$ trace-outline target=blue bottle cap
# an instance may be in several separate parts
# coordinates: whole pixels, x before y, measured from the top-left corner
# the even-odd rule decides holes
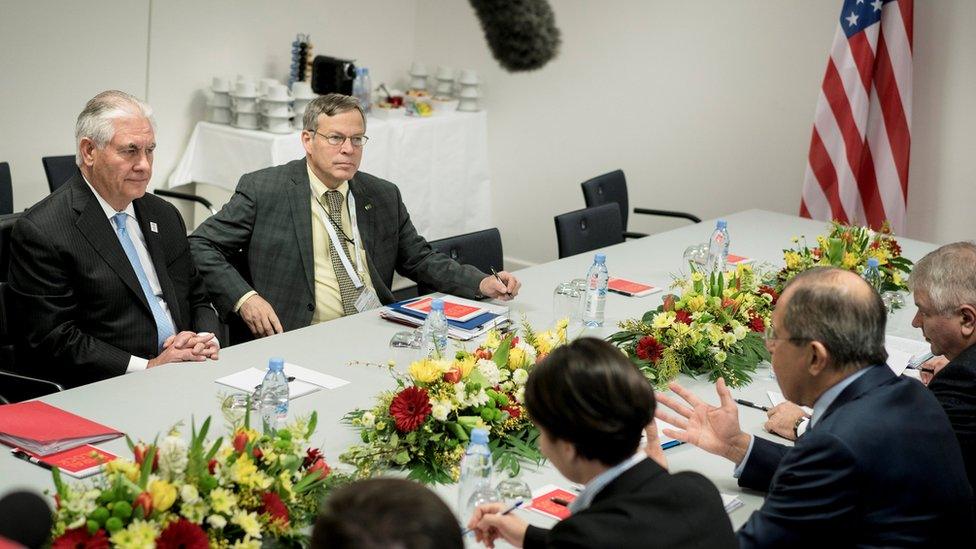
[[[471,433],[471,442],[479,444],[488,444],[488,431],[484,429],[480,428],[474,428]]]
[[[444,304],[442,299],[438,298],[431,300],[431,310],[443,311],[444,307]]]
[[[596,253],[594,257],[594,262],[598,264],[602,264],[605,263],[606,255],[603,253]]]
[[[867,262],[867,266],[870,268],[875,268],[875,269],[879,267],[879,260],[875,257],[870,257]]]
[[[284,358],[274,357],[269,360],[269,371],[283,371],[284,363]]]
[[[727,221],[722,219],[718,219],[720,220],[717,220],[716,228],[719,229],[726,229],[727,227]]]

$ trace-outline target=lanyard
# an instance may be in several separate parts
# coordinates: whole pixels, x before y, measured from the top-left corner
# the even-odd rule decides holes
[[[332,245],[339,253],[340,260],[356,289],[362,288],[364,284],[358,272],[361,240],[358,228],[355,199],[350,188],[346,194],[346,206],[350,219],[353,236],[355,269],[350,262],[345,244],[339,237],[336,229],[332,221],[328,216],[325,208],[317,196],[314,201],[321,207],[316,210],[328,233]]]

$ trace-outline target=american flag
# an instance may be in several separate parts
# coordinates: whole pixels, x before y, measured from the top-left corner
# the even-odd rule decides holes
[[[903,233],[905,226],[911,135],[913,0],[845,0],[818,100],[802,194],[800,213],[804,217],[864,224],[876,229],[887,219],[896,233]]]

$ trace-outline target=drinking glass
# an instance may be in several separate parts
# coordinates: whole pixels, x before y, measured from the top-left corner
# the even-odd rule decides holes
[[[394,360],[398,362],[407,365],[419,359],[422,351],[422,330],[418,328],[413,330],[401,331],[394,334],[390,341],[389,346],[394,352]]]
[[[694,263],[700,266],[704,266],[706,264],[708,255],[708,243],[702,243],[700,244],[695,244],[687,247],[683,254],[684,264]]]
[[[497,484],[495,489],[499,496],[506,506],[510,506],[514,504],[518,501],[530,502],[532,499],[532,493],[531,489],[527,483],[519,477],[515,476],[513,477],[506,477]]]
[[[579,300],[578,295],[572,283],[564,282],[558,285],[554,291],[553,296],[553,322],[557,322],[561,319],[566,318],[572,321],[574,314],[578,316],[578,312]]]
[[[227,422],[235,428],[243,424],[243,420],[248,409],[249,401],[254,410],[254,395],[243,393],[232,393],[223,399],[221,403],[221,412]]]

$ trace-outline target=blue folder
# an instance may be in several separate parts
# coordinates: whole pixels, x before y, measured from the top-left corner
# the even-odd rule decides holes
[[[448,319],[448,324],[452,327],[467,331],[475,330],[498,317],[499,314],[487,311],[464,322],[459,322],[454,320]],[[406,305],[422,298],[413,298],[392,304],[388,308],[399,313],[423,320],[426,318],[426,314],[403,307]]]

